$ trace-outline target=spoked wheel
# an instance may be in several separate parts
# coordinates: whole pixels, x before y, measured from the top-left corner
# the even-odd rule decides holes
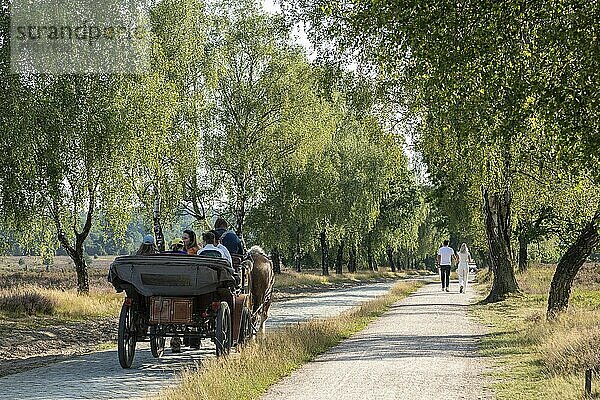
[[[229,307],[227,302],[221,302],[217,313],[215,327],[215,333],[216,355],[220,356],[228,354],[231,348],[232,334],[231,316]]]
[[[164,352],[165,345],[165,341],[166,341],[164,336],[156,336],[157,331],[155,326],[150,328],[151,337],[150,342],[151,352],[154,358],[158,358],[162,356]]]
[[[246,343],[251,339],[253,335],[252,322],[250,312],[248,308],[243,308],[241,316],[240,327],[239,338],[238,343],[242,345]]]
[[[131,367],[135,353],[136,339],[135,325],[134,322],[133,311],[130,305],[123,304],[120,314],[118,336],[118,352],[119,362],[122,368],[126,369]]]

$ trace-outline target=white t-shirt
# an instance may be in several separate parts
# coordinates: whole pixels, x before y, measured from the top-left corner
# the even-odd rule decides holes
[[[451,247],[447,246],[442,246],[438,251],[438,255],[441,256],[440,265],[451,265],[452,256],[454,255],[454,251]]]
[[[222,250],[226,259],[228,260],[230,265],[233,266],[232,259],[231,255],[229,251],[225,246],[220,243],[218,243],[217,248]]]
[[[217,246],[215,246],[211,244],[207,244],[201,249],[196,254],[200,255],[205,251],[216,251],[220,253],[222,258],[227,259],[231,267],[232,261],[231,256],[229,252],[224,246],[220,244]]]

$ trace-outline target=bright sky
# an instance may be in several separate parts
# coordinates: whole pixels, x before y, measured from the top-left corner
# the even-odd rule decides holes
[[[313,47],[308,39],[302,23],[296,23],[293,29],[292,33],[292,37],[294,42],[304,47],[307,55],[308,59],[312,61],[316,58],[316,55]],[[264,10],[272,14],[277,14],[281,13],[281,7],[273,0],[261,0],[262,5]]]

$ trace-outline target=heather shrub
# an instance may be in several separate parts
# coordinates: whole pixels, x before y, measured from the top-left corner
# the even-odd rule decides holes
[[[29,315],[44,314],[53,314],[56,304],[54,300],[42,294],[32,290],[26,290],[22,292],[4,292],[0,293],[0,310],[9,314],[25,314]]]

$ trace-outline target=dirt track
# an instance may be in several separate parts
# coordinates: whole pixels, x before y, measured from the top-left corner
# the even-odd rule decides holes
[[[65,361],[0,378],[0,399],[141,399],[156,393],[162,388],[176,383],[176,373],[184,368],[189,368],[201,363],[204,358],[213,356],[214,348],[210,342],[205,340],[203,349],[195,351],[186,351],[177,355],[166,351],[164,357],[159,360],[152,358],[147,343],[141,344],[136,352],[133,368],[125,371],[119,367],[116,350],[108,350],[70,359]],[[275,327],[314,317],[323,317],[336,314],[357,304],[387,292],[394,282],[390,281],[380,283],[357,286],[274,303],[271,310],[268,326]]]
[[[483,375],[488,367],[485,359],[477,355],[477,342],[484,333],[481,326],[467,316],[467,305],[476,297],[469,289],[467,294],[458,294],[456,284],[452,285],[454,292],[441,292],[439,284],[428,284],[416,293],[397,303],[382,317],[354,336],[301,368],[270,389],[263,400],[285,399],[290,400],[336,399],[353,400],[373,399],[384,400],[493,399],[494,395],[485,388],[489,383]]]

